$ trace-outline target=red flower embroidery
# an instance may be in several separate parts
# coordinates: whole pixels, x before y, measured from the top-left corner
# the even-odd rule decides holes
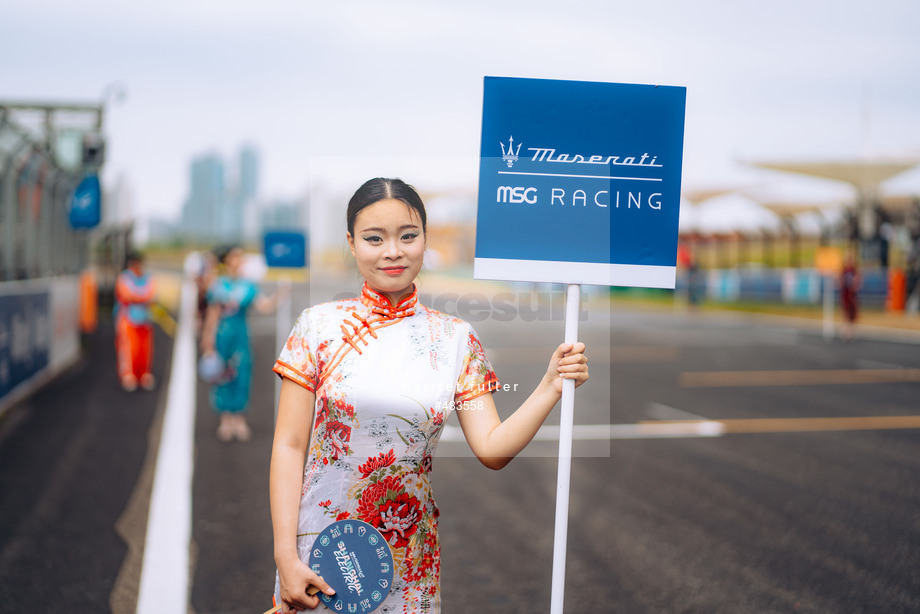
[[[378,469],[392,465],[396,461],[393,449],[392,449],[386,453],[381,453],[376,457],[369,457],[367,461],[358,467],[358,469],[362,474],[362,478],[366,478]]]
[[[394,497],[405,490],[404,489],[398,477],[392,476],[387,476],[379,481],[370,485],[363,490],[358,505],[356,513],[360,519],[379,528],[379,515],[378,506],[382,504],[383,500],[389,496]]]
[[[332,406],[336,412],[337,416],[345,416],[352,419],[354,418],[354,407],[346,402],[343,398],[338,398],[333,401]]]
[[[322,422],[328,418],[329,413],[327,404],[328,400],[324,389],[319,399],[318,408],[316,415],[314,429],[318,428]]]
[[[321,377],[325,374],[327,361],[329,341],[327,340],[320,343],[317,349],[317,374]]]
[[[336,521],[342,520],[350,518],[350,514],[347,512],[339,512],[336,517]]]
[[[347,452],[347,445],[350,439],[351,427],[343,424],[338,421],[330,421],[326,426],[326,438],[330,443],[332,447],[332,460],[338,460],[340,455],[345,455]]]
[[[407,554],[406,559],[409,570],[405,577],[405,579],[411,582],[418,582],[427,578],[433,569],[437,576],[440,570],[439,561],[439,554],[440,550],[436,531],[430,530],[425,533],[421,545],[410,554]]]
[[[331,505],[331,500],[327,500],[322,502],[321,503],[320,501],[319,506],[323,507],[327,507]]]
[[[485,354],[484,350],[480,342],[476,336],[470,333],[468,339],[468,346],[469,350],[472,355],[477,357]]]
[[[427,450],[423,456],[422,460],[419,466],[419,474],[425,474],[431,471],[433,465],[433,461],[432,456]]]
[[[393,499],[387,499],[379,509],[379,524],[378,529],[393,548],[402,548],[407,545],[412,535],[416,532],[421,515],[419,499],[404,492]]]

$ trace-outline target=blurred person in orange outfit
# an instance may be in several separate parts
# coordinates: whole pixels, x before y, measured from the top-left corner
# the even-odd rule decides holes
[[[142,254],[136,251],[130,251],[126,259],[126,268],[117,278],[115,288],[116,305],[115,310],[116,344],[118,372],[122,387],[128,392],[134,391],[138,385],[150,391],[155,385],[155,379],[151,372],[153,351],[153,329],[150,308],[154,295],[154,285],[151,275],[144,268],[144,260]]]

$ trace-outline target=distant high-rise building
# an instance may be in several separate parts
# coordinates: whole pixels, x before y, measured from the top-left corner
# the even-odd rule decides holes
[[[256,208],[256,198],[258,193],[259,155],[258,151],[251,145],[244,145],[238,154],[234,188],[227,217],[227,235],[235,241],[247,240],[251,241],[255,239],[255,229],[251,224]]]
[[[227,198],[224,163],[216,154],[207,154],[193,159],[190,169],[190,193],[182,211],[182,234],[188,238],[207,240],[223,240],[222,214]]]
[[[255,214],[259,171],[259,153],[252,145],[245,145],[240,150],[236,164],[231,166],[229,179],[222,159],[215,154],[207,154],[194,159],[190,168],[190,194],[184,206],[182,216],[182,235],[189,239],[197,240],[227,242],[239,242],[255,240],[254,234],[257,230],[252,223]]]
[[[303,215],[303,202],[299,200],[274,200],[266,205],[260,212],[260,221],[263,232],[270,230],[293,229],[301,229],[304,225],[302,221]]]
[[[250,201],[255,198],[258,193],[259,155],[258,151],[251,145],[244,145],[239,154],[238,180],[237,191],[241,199],[245,201]]]

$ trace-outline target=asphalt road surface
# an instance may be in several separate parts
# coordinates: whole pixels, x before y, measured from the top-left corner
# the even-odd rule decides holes
[[[101,321],[96,333],[83,340],[84,358],[50,384],[7,412],[0,423],[0,612],[62,611],[75,613],[130,612],[136,600],[139,559],[142,552],[146,514],[146,497],[138,483],[150,478],[144,467],[152,446],[148,439],[157,432],[153,427],[165,396],[172,345],[170,339],[159,331],[155,337],[154,372],[159,384],[155,391],[127,393],[121,390],[117,375],[112,321]]]
[[[572,470],[565,612],[668,613],[919,612],[920,598],[920,344],[905,335],[898,341],[862,337],[849,343],[823,341],[820,329],[789,321],[613,306],[587,298],[580,337],[587,342],[592,379],[576,393],[576,435]],[[145,456],[164,389],[146,398],[121,394],[100,349],[110,342],[97,334],[88,362],[18,407],[0,429],[0,612],[30,611],[26,607],[83,612],[129,611],[137,569],[127,563],[144,523],[123,521],[145,477]],[[555,443],[551,429],[500,473],[480,466],[454,428],[445,432],[434,467],[434,489],[441,510],[442,592],[444,612],[549,612],[556,476]],[[198,387],[190,609],[198,614],[259,614],[268,608],[274,572],[267,490],[274,392],[275,323],[271,317],[252,317],[256,367],[251,415],[254,437],[249,443],[220,444],[204,387]],[[507,415],[532,389],[562,335],[561,295],[487,294],[436,287],[426,297],[472,319],[499,376],[510,389],[495,396],[500,412]],[[352,279],[345,286],[319,283],[294,289],[295,308],[358,289]],[[138,402],[137,413],[112,414],[113,400]],[[160,344],[158,361],[164,360],[168,341]]]

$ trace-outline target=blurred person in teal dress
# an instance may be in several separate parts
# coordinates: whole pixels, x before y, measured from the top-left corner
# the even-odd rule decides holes
[[[225,365],[224,374],[212,385],[209,395],[211,405],[221,418],[216,434],[221,441],[229,441],[234,438],[246,442],[252,434],[244,416],[248,406],[251,382],[252,356],[246,317],[250,308],[265,314],[273,312],[277,303],[277,295],[264,296],[254,282],[240,276],[245,256],[243,250],[236,245],[215,250],[218,260],[222,268],[221,275],[212,282],[207,292],[207,309],[201,339],[202,355],[217,354]]]

